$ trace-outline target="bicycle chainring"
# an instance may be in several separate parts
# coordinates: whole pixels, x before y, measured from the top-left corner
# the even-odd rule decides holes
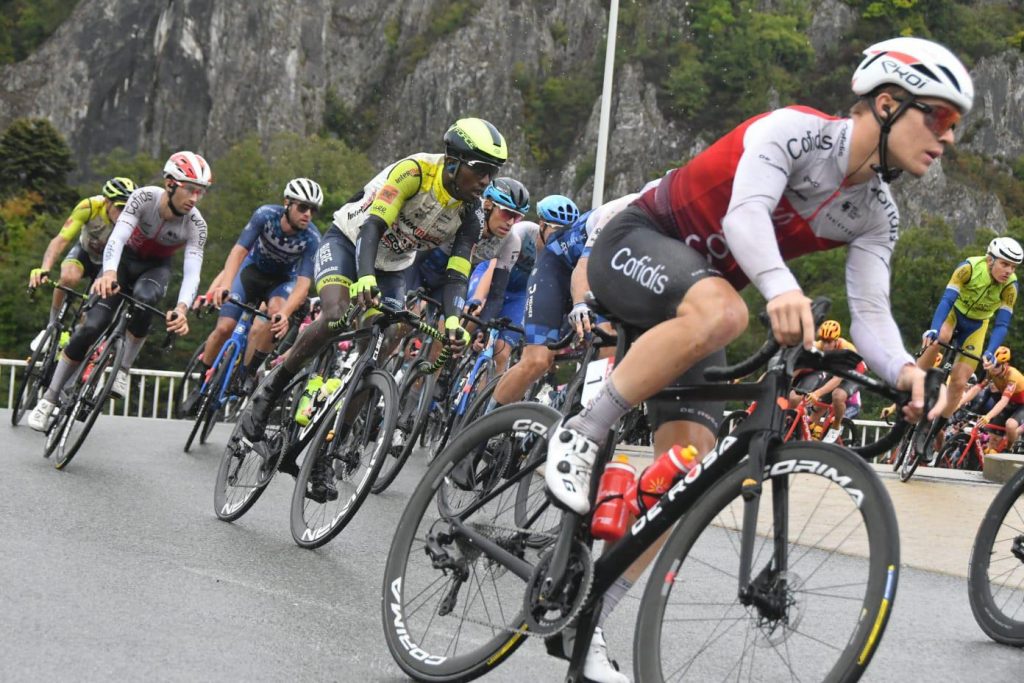
[[[541,591],[554,550],[554,545],[538,562],[528,583],[524,596],[523,610],[526,629],[529,634],[547,637],[559,633],[572,623],[589,595],[593,580],[593,560],[589,548],[579,540],[574,540],[561,586],[554,596],[541,603]]]

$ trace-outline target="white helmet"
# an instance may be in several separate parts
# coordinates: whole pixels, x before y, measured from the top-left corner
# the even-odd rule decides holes
[[[1015,264],[1021,264],[1024,259],[1024,251],[1021,246],[1015,239],[1008,237],[996,237],[990,241],[987,251],[988,255],[1008,261]]]
[[[288,182],[284,191],[284,198],[290,199],[310,204],[317,208],[321,207],[323,200],[323,196],[321,188],[317,182],[307,178],[295,178]]]
[[[203,157],[190,151],[181,151],[171,155],[165,164],[163,171],[165,176],[181,182],[187,182],[207,188],[213,181],[211,168]]]
[[[974,92],[971,77],[959,59],[945,47],[932,41],[909,37],[900,37],[877,43],[863,51],[866,56],[854,73],[851,86],[854,93],[861,96],[869,94],[879,86],[889,84],[898,85],[916,97],[935,97],[951,102],[959,108],[962,114],[967,114],[972,107]]]

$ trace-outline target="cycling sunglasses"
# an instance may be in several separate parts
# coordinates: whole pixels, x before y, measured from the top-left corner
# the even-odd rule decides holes
[[[495,177],[501,168],[498,165],[480,160],[464,160],[463,163],[468,167],[479,177],[490,176]]]
[[[310,213],[311,216],[317,213],[318,209],[316,206],[303,202],[296,202],[292,204],[297,208],[299,213]]]
[[[942,137],[947,131],[954,128],[961,118],[961,114],[956,108],[940,104],[928,104],[911,99],[907,106],[917,109],[923,113],[925,125],[930,131],[938,137]]]
[[[497,205],[494,207],[497,212],[500,219],[512,222],[513,224],[523,220],[524,216],[522,213],[513,210],[502,206]]]

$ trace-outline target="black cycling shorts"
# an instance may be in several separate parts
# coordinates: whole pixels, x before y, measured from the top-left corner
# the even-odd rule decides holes
[[[71,262],[80,266],[83,270],[83,275],[91,280],[95,280],[100,273],[101,265],[94,262],[90,257],[87,251],[82,247],[80,243],[76,242],[68,252],[61,263]]]
[[[697,282],[708,277],[722,277],[718,270],[709,265],[706,259],[680,240],[664,235],[646,213],[632,205],[612,218],[596,240],[589,257],[587,273],[591,289],[601,306],[630,326],[642,332],[666,320],[675,318],[678,306],[689,289]],[[667,422],[682,420],[703,424],[714,433],[724,413],[724,401],[675,401],[657,399],[647,402],[653,429]],[[704,385],[703,371],[706,367],[725,364],[724,348],[703,359],[676,380],[675,384]]]

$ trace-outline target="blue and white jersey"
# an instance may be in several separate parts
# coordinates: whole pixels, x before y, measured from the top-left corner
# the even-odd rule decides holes
[[[593,210],[581,215],[574,223],[560,229],[551,236],[546,244],[545,249],[559,257],[571,270],[583,255],[588,239],[587,224]]]
[[[265,205],[256,210],[243,230],[236,244],[245,248],[250,252],[245,261],[254,264],[262,272],[313,278],[314,258],[320,243],[320,231],[311,220],[306,229],[297,231],[290,235],[285,233],[281,225],[281,221],[286,209],[284,205]]]

